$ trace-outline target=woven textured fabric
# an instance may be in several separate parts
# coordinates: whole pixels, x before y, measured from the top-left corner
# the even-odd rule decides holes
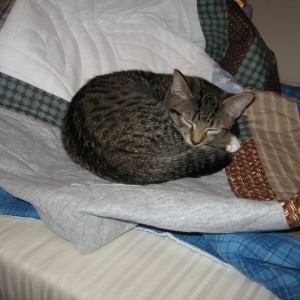
[[[252,105],[248,108],[248,120],[247,125],[252,133],[253,139],[246,139],[241,142],[242,147],[235,155],[233,161],[226,169],[229,184],[236,195],[238,197],[262,201],[276,200],[280,202],[283,208],[288,223],[290,227],[300,227],[300,169],[299,160],[300,138],[300,125],[296,103],[286,98],[275,93],[255,91],[256,99]]]
[[[275,55],[266,45],[255,27],[237,3],[232,0],[198,0],[198,13],[201,25],[206,41],[206,52],[215,60],[220,64],[220,66],[232,75],[239,81],[242,86],[252,88],[280,92],[280,86]]]
[[[255,143],[253,139],[246,139],[241,141],[241,148],[234,156],[232,163],[226,168],[226,172],[228,179],[230,185],[232,190],[238,198],[243,198],[263,201],[267,201],[276,199],[276,195],[273,191],[269,183],[263,167],[259,158]]]
[[[279,201],[281,204],[283,208],[288,223],[290,227],[300,227],[300,192],[298,192],[294,197],[289,200],[285,201]]]
[[[279,200],[275,193],[273,191],[270,185],[264,169],[258,155],[254,140],[250,139],[246,139],[241,141],[242,148],[235,154],[232,162],[226,169],[229,184],[236,197],[262,201],[278,200],[282,206],[288,223],[290,227],[300,227],[300,192],[290,199],[284,200]]]

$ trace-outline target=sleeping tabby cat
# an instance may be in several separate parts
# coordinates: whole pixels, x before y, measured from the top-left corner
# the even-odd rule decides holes
[[[239,143],[237,139],[230,131],[235,121],[252,101],[254,96],[250,92],[236,95],[229,94],[201,78],[185,76],[175,69],[173,74],[159,74],[143,71],[133,70],[119,72],[95,77],[79,90],[72,100],[63,124],[62,135],[63,144],[67,152],[74,161],[100,177],[120,183],[135,184],[146,184],[157,183],[187,177],[198,177],[216,172],[228,165],[231,161],[233,152],[239,148]]]

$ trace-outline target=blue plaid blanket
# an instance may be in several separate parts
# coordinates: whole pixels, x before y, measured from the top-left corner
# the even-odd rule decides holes
[[[39,220],[40,218],[38,214],[32,205],[29,203],[13,196],[11,195],[1,188],[0,189],[0,215],[4,215],[18,217],[35,219]]]
[[[247,233],[225,234],[190,234],[167,231],[157,229],[138,225],[137,229],[147,230],[160,235],[167,235],[181,243],[184,243],[194,248],[207,252],[220,260],[233,266],[249,278],[262,284],[281,299],[300,299],[300,239],[285,233]],[[27,218],[40,219],[38,214],[32,205],[22,200],[14,197],[4,190],[0,188],[0,214],[3,215]]]

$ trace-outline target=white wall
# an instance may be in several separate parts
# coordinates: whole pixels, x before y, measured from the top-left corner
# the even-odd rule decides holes
[[[300,85],[300,0],[247,0],[253,6],[253,15],[252,20],[255,25],[268,46],[275,53],[278,63],[279,76],[281,81]]]

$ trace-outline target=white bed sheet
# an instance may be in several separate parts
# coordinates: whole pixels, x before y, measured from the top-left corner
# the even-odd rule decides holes
[[[279,299],[261,285],[250,280],[231,267],[220,263],[198,252],[193,251],[167,238],[163,238],[141,230],[132,230],[93,253],[88,255],[84,255],[66,241],[62,239],[49,230],[42,222],[1,216],[0,225],[0,300],[7,300],[104,300],[160,300],[191,300],[195,299],[208,300],[214,299],[231,300],[272,300]]]

